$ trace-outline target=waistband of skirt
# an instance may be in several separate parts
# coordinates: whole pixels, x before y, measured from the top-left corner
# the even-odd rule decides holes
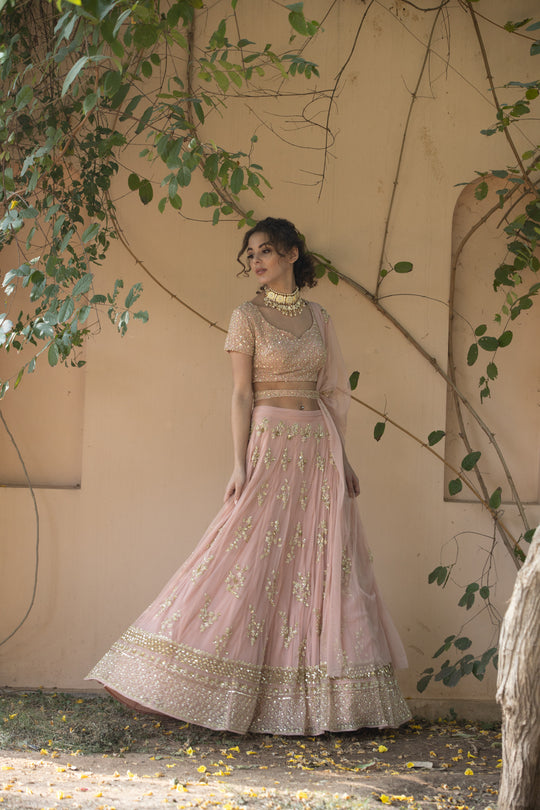
[[[288,408],[284,408],[267,404],[262,404],[256,403],[252,413],[252,422],[265,417],[273,423],[278,423],[281,421],[289,423],[300,423],[305,424],[310,422],[320,424],[324,424],[324,418],[321,410],[304,410]]]
[[[282,397],[291,397],[304,398],[318,400],[320,396],[319,391],[312,389],[263,389],[254,392],[254,400],[268,399]]]

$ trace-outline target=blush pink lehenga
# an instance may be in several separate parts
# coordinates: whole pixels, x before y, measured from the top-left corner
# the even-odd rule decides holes
[[[346,495],[341,444],[349,396],[348,383],[331,320],[320,306],[311,302],[312,325],[299,339],[267,322],[257,306],[247,302],[234,311],[225,348],[254,355],[254,380],[307,380],[316,378],[320,409],[303,411],[255,404],[247,456],[247,483],[236,505],[231,498],[222,508],[196,548],[152,604],[119,639],[89,674],[126,703],[214,729],[298,735],[399,725],[411,717],[395,680],[394,668],[407,666],[403,646],[380,598],[354,499]]]

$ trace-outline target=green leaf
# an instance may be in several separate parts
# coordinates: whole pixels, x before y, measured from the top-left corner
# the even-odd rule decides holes
[[[230,186],[231,190],[234,194],[238,194],[241,190],[243,186],[244,182],[244,173],[242,167],[236,167],[231,176],[230,182]]]
[[[95,294],[90,300],[90,304],[94,305],[99,304],[103,304],[107,302],[107,299],[105,295],[101,294]]]
[[[483,599],[487,600],[489,598],[490,594],[490,590],[488,586],[484,586],[479,589],[479,594]]]
[[[58,363],[59,355],[59,351],[56,342],[52,342],[49,347],[48,352],[48,359],[49,365],[54,367]]]
[[[534,536],[535,530],[534,528],[528,530],[524,533],[523,538],[526,542],[530,543]]]
[[[495,363],[491,362],[487,365],[487,371],[488,377],[492,380],[496,379],[498,375],[498,369]]]
[[[138,191],[141,202],[145,205],[151,202],[153,198],[153,189],[152,185],[149,180],[145,179],[141,181]]]
[[[143,50],[151,47],[157,42],[159,30],[157,26],[147,23],[143,23],[136,26],[133,36],[133,43],[138,50]]]
[[[32,101],[34,94],[32,87],[28,85],[24,85],[18,92],[16,96],[15,103],[17,110],[19,110],[23,107],[28,105]]]
[[[128,178],[128,185],[131,190],[134,191],[138,189],[140,185],[141,181],[139,177],[136,173],[131,173]]]
[[[16,380],[14,384],[14,390],[17,388],[22,380],[25,369],[24,365],[19,371]]]
[[[513,336],[512,331],[508,330],[503,332],[501,336],[499,337],[498,342],[498,346],[505,347],[509,345],[512,340]]]
[[[533,43],[530,49],[530,55],[532,56],[539,55],[540,53],[540,41],[535,41],[537,42]]]
[[[337,273],[333,270],[328,270],[328,278],[331,283],[335,285],[339,284],[339,277]]]
[[[421,693],[426,689],[430,682],[432,678],[432,674],[426,674],[417,681],[416,687],[418,692]]]
[[[490,351],[495,351],[499,346],[499,342],[497,338],[490,336],[484,336],[478,339],[478,344],[483,350]]]
[[[200,123],[204,123],[205,117],[203,109],[199,100],[193,99],[192,104],[194,110]]]
[[[69,88],[75,79],[86,63],[91,59],[87,55],[80,57],[77,61],[71,68],[67,74],[64,81],[61,94],[62,98],[66,94]]]
[[[445,435],[445,431],[440,430],[436,430],[431,432],[428,437],[428,442],[429,446],[432,446],[439,442]]]
[[[476,187],[475,194],[476,199],[481,200],[487,196],[488,192],[488,187],[487,182],[483,181]]]
[[[473,451],[464,457],[461,463],[462,468],[467,471],[471,471],[477,463],[481,456],[481,451]]]
[[[58,321],[63,322],[67,321],[73,313],[74,309],[74,303],[71,297],[67,297],[63,302],[59,309],[58,314]]]
[[[375,441],[379,441],[384,433],[386,425],[386,422],[377,422],[374,428],[374,432],[373,433]]]
[[[86,273],[78,280],[74,287],[72,291],[72,296],[75,298],[88,292],[92,284],[93,278],[93,273]]]
[[[147,60],[144,60],[141,65],[141,71],[144,77],[149,79],[152,75],[152,67],[151,63]]]
[[[487,325],[485,324],[481,324],[476,328],[474,332],[475,336],[479,337],[483,335],[484,335],[487,330]]]
[[[83,103],[83,113],[87,114],[95,107],[98,101],[98,95],[95,93],[90,93],[84,98]]]
[[[359,371],[355,371],[350,375],[349,380],[349,382],[351,390],[355,390],[357,387],[359,379]]]
[[[489,499],[489,504],[490,508],[495,510],[500,507],[501,501],[502,487],[498,486],[491,495]]]
[[[413,269],[413,263],[406,261],[400,261],[394,265],[394,271],[398,273],[402,273],[402,274],[411,272]]]
[[[467,365],[470,366],[474,365],[478,357],[478,347],[477,343],[473,343],[469,348],[467,356]]]
[[[450,481],[448,485],[449,495],[453,496],[459,493],[462,489],[462,481],[458,478]]]
[[[462,651],[470,648],[472,644],[471,638],[463,637],[459,637],[454,642],[454,646],[458,649]]]
[[[99,223],[92,223],[84,232],[82,236],[82,243],[86,243],[92,240],[98,233],[100,229]]]

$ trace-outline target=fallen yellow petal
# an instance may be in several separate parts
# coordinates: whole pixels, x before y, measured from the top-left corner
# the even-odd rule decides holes
[[[467,768],[464,772],[465,775],[469,776],[474,775],[474,771],[470,768]]]
[[[381,753],[388,751],[388,749],[384,744],[383,746],[382,744],[378,746],[378,752]]]

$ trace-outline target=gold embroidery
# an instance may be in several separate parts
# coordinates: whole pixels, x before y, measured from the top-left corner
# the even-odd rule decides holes
[[[299,427],[298,423],[295,423],[288,426],[287,436],[288,440],[298,435],[299,431]]]
[[[232,634],[232,627],[227,627],[225,631],[222,635],[217,637],[213,642],[216,654],[216,655],[221,656],[229,653],[224,653],[225,648]]]
[[[285,479],[284,483],[283,483],[277,496],[276,495],[277,500],[281,500],[282,504],[282,508],[285,509],[289,499],[290,495],[290,486],[287,479]]]
[[[325,432],[322,426],[320,425],[318,426],[317,426],[313,432],[313,438],[315,438],[318,444],[319,440],[325,437]]]
[[[314,608],[313,612],[315,617],[315,628],[317,635],[320,635],[322,627],[322,611],[318,608]]]
[[[199,616],[201,620],[200,628],[200,632],[202,632],[212,625],[221,614],[218,612],[214,612],[209,610],[209,606],[211,601],[210,595],[205,594],[205,600],[204,604],[199,613]]]
[[[297,465],[303,474],[304,473],[306,461],[304,455],[302,450],[298,458]]]
[[[324,458],[317,452],[316,459],[316,466],[319,471],[324,472],[326,463]]]
[[[300,602],[306,606],[309,606],[309,601],[311,594],[310,572],[304,574],[299,572],[296,579],[293,584],[293,596]]]
[[[288,465],[292,461],[292,457],[289,455],[288,450],[289,449],[285,448],[282,453],[280,461],[280,464],[282,468],[286,473]]]
[[[328,313],[325,309],[325,308],[321,306],[320,309],[323,319],[325,323],[328,323],[330,317]]]
[[[240,592],[245,585],[246,577],[246,573],[248,570],[248,566],[241,566],[237,563],[229,572],[225,580],[226,590],[233,594],[236,598],[240,598]]]
[[[305,480],[301,486],[300,495],[299,499],[300,505],[303,511],[305,511],[307,506],[307,486]]]
[[[306,539],[302,537],[303,531],[302,524],[299,522],[296,527],[295,533],[289,544],[289,549],[286,558],[286,563],[292,562],[295,558],[297,550],[304,547]]]
[[[273,456],[271,448],[268,448],[265,454],[264,459],[264,463],[266,467],[267,471],[268,470],[272,462],[275,461],[275,457]]]
[[[269,483],[265,483],[258,493],[257,498],[258,505],[261,506],[265,499],[267,495],[269,488]]]
[[[268,599],[271,605],[275,607],[278,587],[277,584],[277,571],[278,570],[274,569],[266,580],[265,589]]]
[[[301,429],[302,441],[304,441],[312,436],[312,426],[309,422]]]
[[[280,636],[282,637],[284,646],[287,650],[289,647],[291,642],[298,632],[298,627],[296,622],[293,628],[288,622],[288,618],[285,611],[280,611],[279,614],[281,621]]]
[[[176,598],[180,588],[178,585],[174,590],[164,602],[160,604],[158,609],[155,614],[156,618],[166,611],[173,603]]]
[[[276,520],[271,522],[268,530],[265,537],[265,547],[261,557],[268,557],[272,544],[280,548],[282,544],[282,539],[278,537],[280,529],[279,521]]]
[[[272,438],[276,438],[282,436],[283,433],[285,429],[285,424],[282,420],[273,428],[272,433]]]
[[[194,584],[196,581],[207,569],[214,556],[213,554],[207,554],[198,564],[192,571],[191,576],[191,580]]]
[[[328,483],[325,478],[321,486],[321,498],[322,502],[326,509],[330,509],[330,492]]]
[[[252,453],[251,460],[253,467],[255,467],[260,457],[260,451],[259,446],[255,447]]]
[[[240,542],[244,541],[247,543],[252,526],[253,522],[252,516],[247,516],[242,522],[238,528],[236,532],[234,541],[230,545],[227,550],[230,551],[237,548]]]
[[[256,619],[255,609],[254,609],[253,605],[249,605],[250,617],[247,628],[247,637],[251,644],[253,646],[260,635],[264,626],[264,619],[259,622]]]
[[[258,435],[260,435],[268,430],[268,418],[264,417],[260,423],[258,423],[255,427],[255,431],[256,431]]]
[[[342,567],[342,580],[345,581],[351,573],[352,567],[352,560],[347,554],[345,549],[343,549],[342,554],[341,569]]]
[[[331,454],[330,452],[330,463],[332,466],[336,466],[336,463],[335,459],[332,452]]]
[[[305,661],[307,645],[307,640],[304,638],[299,646],[298,653],[298,663],[299,667],[305,667]]]
[[[317,538],[316,536],[317,548],[317,554],[316,559],[319,563],[323,555],[324,549],[327,544],[328,532],[326,520],[322,520],[318,527]]]
[[[166,632],[171,629],[173,624],[181,617],[181,610],[177,610],[173,615],[163,621],[160,626],[160,632]]]

